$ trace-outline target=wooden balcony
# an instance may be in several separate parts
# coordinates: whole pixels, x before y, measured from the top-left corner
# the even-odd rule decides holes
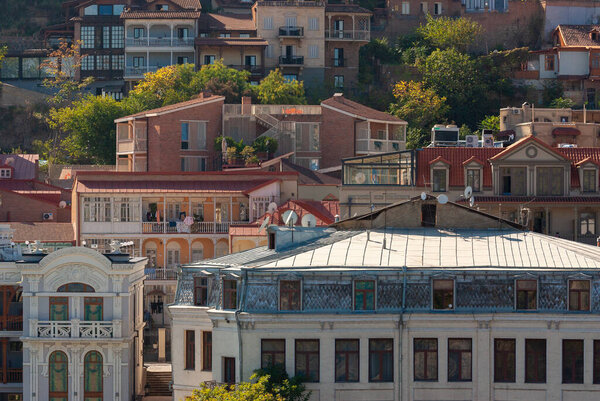
[[[529,70],[527,71],[515,71],[513,75],[514,79],[530,79],[535,80],[539,79],[539,71],[533,70]]]
[[[18,316],[4,316],[0,317],[0,331],[23,331],[23,319],[22,315]]]
[[[2,384],[3,383],[22,383],[23,381],[23,369],[21,368],[8,368],[4,371],[0,370],[0,375]]]
[[[355,41],[370,41],[370,31],[362,30],[355,30],[349,29],[347,30],[326,30],[325,35],[326,40],[332,40]]]

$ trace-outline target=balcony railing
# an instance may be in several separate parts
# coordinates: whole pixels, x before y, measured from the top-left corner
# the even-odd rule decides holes
[[[304,36],[304,29],[303,27],[293,26],[285,26],[279,28],[279,37],[297,37],[299,38]]]
[[[140,138],[133,138],[131,139],[119,139],[117,143],[117,153],[124,153],[140,151],[147,151],[147,140]]]
[[[148,280],[177,280],[177,270],[170,268],[146,268],[145,273]]]
[[[194,47],[194,38],[170,38],[144,37],[139,38],[126,38],[126,46],[131,47]]]
[[[23,381],[23,372],[22,368],[7,368],[7,370],[5,371],[0,371],[2,375],[2,382],[5,383],[22,383]]]
[[[162,66],[141,66],[137,67],[126,67],[125,70],[125,78],[130,77],[128,78],[135,77],[143,77],[144,74],[150,72],[156,72],[158,69],[164,67]]]
[[[172,223],[168,222],[142,222],[142,233],[191,233],[195,234],[208,233],[227,233],[229,230],[229,226],[233,224],[247,224],[249,221],[233,221],[229,222],[196,222],[191,225],[187,225],[182,222],[176,222]]]
[[[356,139],[356,153],[380,153],[393,152],[397,151],[402,150],[400,141],[395,141],[375,139]]]
[[[336,40],[349,40],[370,41],[370,31],[354,30],[331,30],[333,31],[326,30],[325,35],[325,39]]]
[[[19,315],[11,316],[6,316],[0,317],[0,331],[23,331],[23,316]]]
[[[282,65],[289,65],[300,66],[304,64],[304,57],[302,56],[280,56],[279,59],[279,64]]]
[[[120,327],[121,320],[107,321],[82,321],[75,319],[68,321],[44,321],[30,320],[31,335],[35,337],[44,338],[109,338],[121,336]]]

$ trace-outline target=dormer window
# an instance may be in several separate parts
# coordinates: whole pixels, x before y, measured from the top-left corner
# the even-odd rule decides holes
[[[8,168],[0,168],[0,179],[8,179],[12,178],[12,169]]]
[[[538,167],[536,173],[536,195],[541,196],[560,196],[564,194],[564,167]]]
[[[593,193],[597,191],[597,182],[596,169],[586,168],[588,169],[583,169],[582,174],[582,189],[584,193]]]
[[[159,4],[157,5],[156,6],[156,10],[161,11],[168,11],[168,5],[163,4]]]
[[[443,168],[434,168],[432,174],[432,183],[434,192],[443,192],[447,191],[447,182],[446,177],[447,169]]]
[[[600,38],[600,32],[596,30],[592,30],[589,35],[591,40],[598,41]]]

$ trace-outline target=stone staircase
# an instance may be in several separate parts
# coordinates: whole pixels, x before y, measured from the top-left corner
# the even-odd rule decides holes
[[[168,397],[172,396],[171,381],[172,383],[172,373],[169,371],[156,371],[148,370],[146,373],[146,380],[145,393],[146,397],[153,396]]]

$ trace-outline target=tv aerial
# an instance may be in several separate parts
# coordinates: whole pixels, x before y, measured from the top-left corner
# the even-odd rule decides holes
[[[263,221],[258,231],[259,233],[264,230],[267,226],[270,220],[270,216],[266,216],[266,217]]]
[[[285,226],[294,226],[296,223],[298,219],[298,215],[292,210],[288,210],[282,215]]]
[[[448,202],[448,198],[447,195],[443,194],[442,194],[437,197],[437,199],[438,203],[442,204],[442,205],[447,203]]]
[[[315,216],[311,214],[307,214],[303,216],[301,220],[301,225],[304,227],[316,227],[316,223],[317,221]]]
[[[474,206],[475,202],[475,201],[474,197],[470,197],[472,198],[469,198],[469,206],[472,207]]]

